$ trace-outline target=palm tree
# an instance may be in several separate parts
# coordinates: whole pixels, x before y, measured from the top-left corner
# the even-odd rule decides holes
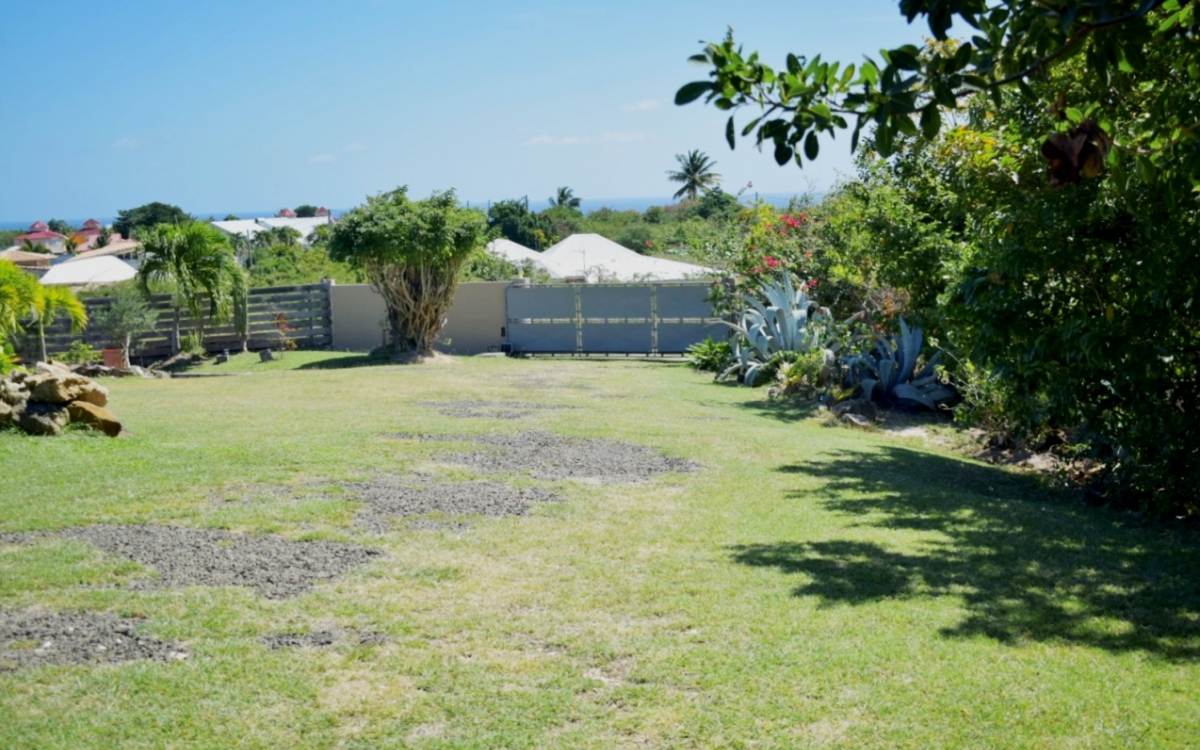
[[[227,235],[202,221],[180,225],[158,225],[146,232],[141,242],[142,264],[138,272],[139,285],[148,295],[150,282],[162,281],[173,282],[176,288],[172,343],[173,352],[178,353],[181,347],[180,334],[180,312],[185,306],[194,320],[200,320],[203,303],[207,298],[209,320],[226,319],[247,295],[248,282],[244,271],[237,262]]]
[[[699,193],[712,191],[721,180],[721,176],[711,171],[716,163],[705,154],[697,149],[685,154],[677,154],[675,158],[680,166],[679,171],[667,171],[669,179],[674,182],[682,183],[683,187],[674,194],[673,198],[678,199],[685,196],[690,199],[698,198]]]
[[[45,336],[45,323],[52,323],[57,318],[64,315],[70,319],[72,333],[77,332],[87,325],[88,317],[85,306],[69,288],[60,286],[45,286],[38,283],[37,292],[32,311],[32,316],[37,325],[42,361],[48,360]]]
[[[550,207],[561,207],[578,210],[581,205],[581,199],[575,196],[572,189],[568,187],[558,187],[556,196],[549,199]]]

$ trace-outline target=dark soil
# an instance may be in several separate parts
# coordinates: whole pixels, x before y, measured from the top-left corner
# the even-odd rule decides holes
[[[322,541],[296,542],[272,535],[252,536],[215,530],[167,526],[101,526],[66,530],[63,534],[89,543],[109,553],[129,558],[156,571],[160,578],[133,582],[132,587],[239,586],[253,587],[263,597],[278,599],[304,594],[316,583],[333,580],[382,553],[378,550],[358,546]]]
[[[377,533],[385,533],[390,530],[394,518],[440,514],[447,516],[480,516],[496,517],[525,515],[532,503],[560,501],[557,496],[543,488],[515,489],[498,483],[483,481],[460,483],[432,483],[428,480],[417,480],[405,478],[387,478],[348,486],[366,506],[357,519],[357,524]],[[447,524],[438,520],[423,519],[409,523],[409,528],[446,528]]]
[[[169,662],[188,658],[183,646],[138,634],[137,629],[142,621],[132,618],[123,618],[106,613],[24,611],[0,610],[0,672],[49,665],[113,663],[141,659]]]
[[[464,400],[465,401],[431,402],[424,402],[423,405],[437,408],[439,413],[446,416],[461,418],[518,419],[531,416],[539,411],[573,409],[578,407],[563,405],[540,404],[525,402],[515,402]]]
[[[363,646],[384,644],[390,641],[390,637],[384,634],[366,631],[352,630],[345,631],[335,629],[331,630],[319,630],[301,634],[295,633],[284,633],[263,637],[263,643],[268,647],[276,650],[288,648],[323,648],[332,646],[342,642],[349,642]]]
[[[666,456],[648,447],[596,438],[570,438],[539,431],[521,433],[480,435],[393,435],[398,438],[428,441],[470,441],[491,448],[487,451],[455,453],[446,457],[450,463],[486,473],[526,472],[536,478],[548,480],[579,479],[612,483],[644,481],[663,473],[696,471],[700,466],[694,462]]]

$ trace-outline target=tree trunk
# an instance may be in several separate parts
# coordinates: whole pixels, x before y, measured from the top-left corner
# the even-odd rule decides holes
[[[178,354],[181,349],[180,310],[176,306],[173,311],[173,316],[171,342],[172,354]]]
[[[383,296],[386,306],[393,356],[398,359],[418,359],[430,353],[446,320],[446,315],[452,303],[461,261],[442,268],[423,266],[400,267],[381,264],[367,266],[368,276],[373,288]]]
[[[45,338],[43,317],[39,316],[38,321],[38,328],[41,351],[41,357],[43,362],[48,361],[47,351]]]

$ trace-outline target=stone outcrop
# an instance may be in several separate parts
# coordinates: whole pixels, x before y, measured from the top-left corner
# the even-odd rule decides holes
[[[38,362],[33,372],[16,371],[0,379],[0,428],[16,427],[32,435],[59,435],[68,425],[77,424],[113,437],[120,434],[122,427],[116,416],[106,408],[108,404],[108,390],[88,378],[58,363]]]

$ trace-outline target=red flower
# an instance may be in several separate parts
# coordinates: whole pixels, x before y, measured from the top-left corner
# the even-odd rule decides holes
[[[807,259],[811,259],[813,254],[812,252],[806,252],[803,256]]]
[[[779,265],[779,261],[773,257],[769,256],[764,259],[768,267],[775,268]]]
[[[647,240],[645,243],[646,248],[647,247],[651,247],[653,246],[653,242],[651,240]]]

